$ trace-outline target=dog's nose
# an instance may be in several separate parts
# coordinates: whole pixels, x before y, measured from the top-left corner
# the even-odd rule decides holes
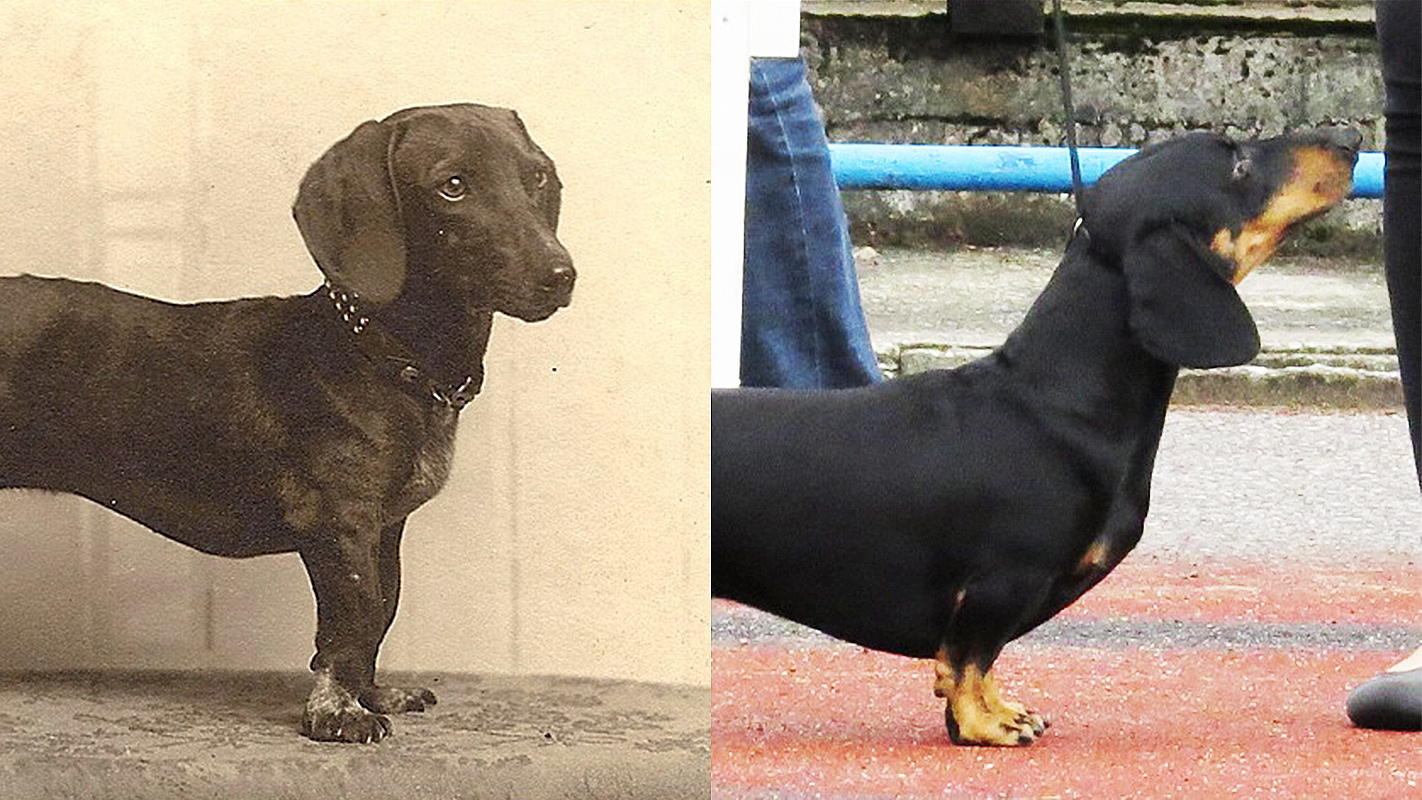
[[[1318,132],[1320,137],[1327,146],[1339,149],[1351,154],[1357,154],[1362,144],[1363,138],[1360,132],[1351,128],[1341,127],[1339,128],[1328,128],[1322,129]]]
[[[547,293],[565,293],[571,291],[576,278],[576,272],[570,263],[554,267],[545,277],[541,286]]]

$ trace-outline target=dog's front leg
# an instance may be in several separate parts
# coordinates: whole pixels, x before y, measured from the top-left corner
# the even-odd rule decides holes
[[[935,663],[934,693],[946,700],[945,723],[951,740],[956,744],[1007,746],[1028,745],[1041,737],[1049,723],[1045,717],[1001,696],[991,669],[1008,637],[1003,632],[1017,629],[1024,614],[1021,607],[1037,608],[1050,584],[1031,573],[1013,579],[985,578],[962,587],[954,598],[949,625]]]
[[[393,621],[398,605],[401,575],[400,548],[405,521],[401,521],[386,527],[382,533],[378,557],[378,565],[384,614],[376,649],[371,655],[370,674],[375,675],[375,658],[378,653],[378,645],[383,639]],[[359,697],[360,703],[368,709],[377,713],[386,714],[424,710],[437,702],[435,695],[426,687],[398,687],[378,685],[373,684],[363,689]]]
[[[1040,738],[1050,723],[1041,715],[1029,710],[1021,704],[1001,697],[990,668],[985,669],[975,662],[955,659],[950,648],[945,646],[939,653],[935,666],[934,694],[947,700],[945,722],[950,738],[955,744],[1013,746],[1030,744]]]
[[[314,740],[376,743],[391,731],[388,718],[365,708],[360,702],[361,695],[374,686],[374,667],[379,645],[388,623],[387,607],[379,568],[380,534],[372,530],[345,532],[316,537],[299,551],[310,577],[317,604],[316,653],[310,665],[317,678],[303,715],[303,732]]]

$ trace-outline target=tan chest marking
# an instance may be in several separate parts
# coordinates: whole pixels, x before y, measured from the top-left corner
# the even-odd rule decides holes
[[[1075,569],[1074,574],[1079,575],[1091,575],[1106,568],[1109,551],[1105,539],[1098,537],[1089,546],[1078,562]]]
[[[428,435],[415,457],[410,474],[405,484],[395,496],[387,513],[390,517],[402,517],[410,513],[437,494],[446,482],[452,465],[457,424],[457,416],[452,410],[440,409],[440,418],[432,422]]]

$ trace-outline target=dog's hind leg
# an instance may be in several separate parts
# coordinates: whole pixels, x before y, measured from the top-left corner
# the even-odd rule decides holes
[[[1015,629],[1014,620],[990,612],[1022,603],[1020,595],[1010,604],[995,607],[991,599],[1011,599],[1010,587],[975,584],[958,592],[955,598],[949,631],[938,651],[935,666],[934,694],[946,700],[945,722],[950,738],[956,744],[1014,746],[1030,744],[1042,735],[1049,723],[1045,718],[1022,704],[1002,697],[991,669],[1007,637],[1001,632]]]
[[[399,600],[401,571],[400,548],[405,521],[401,520],[386,527],[382,533],[378,561],[378,567],[384,616],[379,636],[382,641],[394,619]],[[395,687],[372,683],[359,694],[359,702],[367,709],[382,714],[421,711],[437,702],[435,695],[426,687]],[[371,653],[370,674],[374,676],[376,651]]]

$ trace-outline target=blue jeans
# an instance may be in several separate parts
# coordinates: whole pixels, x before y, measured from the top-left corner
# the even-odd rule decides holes
[[[881,379],[861,309],[845,214],[833,176],[823,123],[815,107],[802,60],[798,59],[755,59],[751,60],[745,216],[745,236],[740,377],[742,386],[778,386],[800,388],[839,388],[874,383]]]

